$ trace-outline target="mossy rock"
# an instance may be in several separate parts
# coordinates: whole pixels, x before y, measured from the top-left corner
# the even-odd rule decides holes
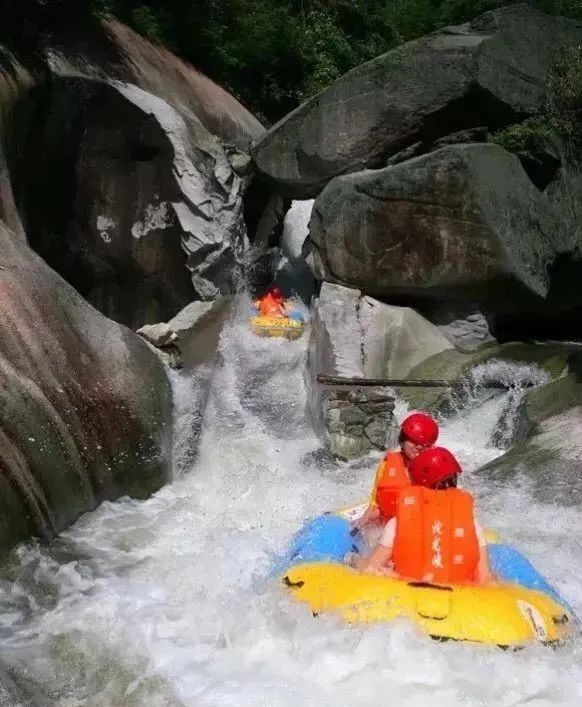
[[[479,469],[476,473],[485,477],[489,484],[507,485],[507,481],[518,476],[528,478],[528,491],[535,501],[564,507],[571,506],[579,506],[582,501],[582,477],[580,473],[580,443],[575,441],[571,445],[572,430],[580,429],[582,425],[582,408],[577,406],[546,419],[534,426],[528,437],[505,454]]]
[[[568,374],[529,392],[523,406],[519,434],[521,441],[503,455],[481,468],[477,473],[486,475],[489,481],[503,483],[517,474],[523,474],[531,480],[533,497],[540,502],[551,502],[566,506],[580,503],[582,499],[582,478],[579,473],[580,465],[579,454],[576,445],[562,444],[572,435],[572,429],[579,429],[582,422],[582,350],[572,350],[571,346],[567,360]]]
[[[531,391],[527,397],[524,409],[526,421],[530,429],[549,418],[562,413],[577,406],[582,406],[582,351],[570,351],[566,361],[568,371],[567,375],[558,378],[545,385]]]
[[[462,380],[473,367],[494,359],[499,359],[504,361],[537,365],[548,373],[552,379],[558,379],[564,372],[575,348],[570,345],[558,343],[538,344],[521,342],[511,342],[504,344],[486,344],[475,351],[465,353],[454,350],[446,350],[427,359],[410,371],[408,377],[412,379],[431,380],[442,379],[451,380],[456,384],[454,390],[458,395]],[[421,408],[436,414],[446,412],[451,402],[451,389],[425,388],[399,388],[397,394],[413,408]]]

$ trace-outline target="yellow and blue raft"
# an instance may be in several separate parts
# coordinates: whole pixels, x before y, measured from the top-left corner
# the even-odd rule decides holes
[[[325,612],[335,613],[350,623],[367,623],[392,620],[403,617],[408,618],[434,638],[470,641],[517,648],[532,643],[554,644],[565,640],[577,631],[577,622],[568,604],[521,553],[508,545],[500,543],[489,534],[488,550],[490,565],[499,583],[480,586],[476,585],[438,586],[391,577],[362,574],[344,564],[343,559],[348,552],[365,552],[364,542],[358,535],[352,536],[349,518],[353,508],[312,519],[298,534],[279,568],[284,568],[283,581],[296,600],[306,603],[315,615]]]
[[[290,340],[298,339],[303,334],[304,328],[304,322],[300,312],[291,312],[289,317],[270,317],[259,315],[255,316],[250,319],[250,326],[252,331],[259,336],[274,337],[284,337]]]

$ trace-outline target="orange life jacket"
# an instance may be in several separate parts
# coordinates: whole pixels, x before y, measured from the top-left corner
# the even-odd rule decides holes
[[[402,491],[398,502],[396,534],[392,555],[395,571],[404,578],[436,584],[459,584],[471,582],[475,579],[480,553],[473,510],[473,498],[468,492],[458,489],[450,489],[437,491],[418,486],[413,486]]]
[[[410,481],[407,470],[403,453],[400,451],[392,451],[386,453],[377,470],[374,486],[370,500],[370,504],[379,508],[384,520],[388,520],[396,515],[396,511],[399,494],[402,489],[410,485]]]
[[[271,317],[285,317],[286,315],[281,302],[278,301],[269,294],[259,300],[259,311],[262,316]]]

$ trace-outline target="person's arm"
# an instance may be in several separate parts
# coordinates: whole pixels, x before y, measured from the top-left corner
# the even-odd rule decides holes
[[[377,493],[378,485],[381,475],[383,467],[384,458],[382,458],[376,469],[374,481],[371,493],[370,494],[369,503],[370,507],[377,508],[379,513],[377,498]]]
[[[372,574],[394,574],[387,566],[392,557],[393,548],[396,534],[396,519],[391,519],[386,525],[382,533],[379,545],[366,557],[362,558],[357,566],[360,571]]]
[[[489,561],[487,543],[485,536],[480,524],[475,520],[475,525],[479,546],[479,560],[476,573],[476,582],[479,584],[485,584],[497,581],[491,570]]]
[[[376,574],[380,573],[385,574],[389,573],[387,566],[392,556],[392,547],[385,547],[384,545],[380,544],[373,550],[371,554],[366,557],[361,558],[357,564],[357,569],[362,572],[372,574]]]
[[[371,522],[377,520],[381,514],[376,500],[377,486],[380,476],[383,459],[378,466],[375,475],[373,487],[370,495],[368,508],[358,521],[354,522],[354,528],[360,528]]]
[[[360,528],[371,522],[377,520],[380,516],[380,511],[378,507],[370,505],[363,514],[353,525],[354,528]]]
[[[477,570],[477,574],[476,579],[478,584],[484,584],[494,582],[495,578],[491,570],[489,562],[487,546],[485,545],[480,547],[480,555]]]

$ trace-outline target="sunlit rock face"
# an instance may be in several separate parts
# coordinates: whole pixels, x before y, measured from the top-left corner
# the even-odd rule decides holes
[[[52,36],[39,52],[43,71],[30,72],[25,83],[14,66],[33,62],[30,57],[2,56],[0,99],[7,119],[6,138],[14,192],[32,247],[71,284],[104,314],[133,327],[170,318],[194,299],[210,300],[236,289],[247,241],[242,199],[253,174],[245,150],[264,130],[258,121],[227,92],[164,49],[156,47],[126,27],[114,22],[101,22],[70,36],[65,30]]]

